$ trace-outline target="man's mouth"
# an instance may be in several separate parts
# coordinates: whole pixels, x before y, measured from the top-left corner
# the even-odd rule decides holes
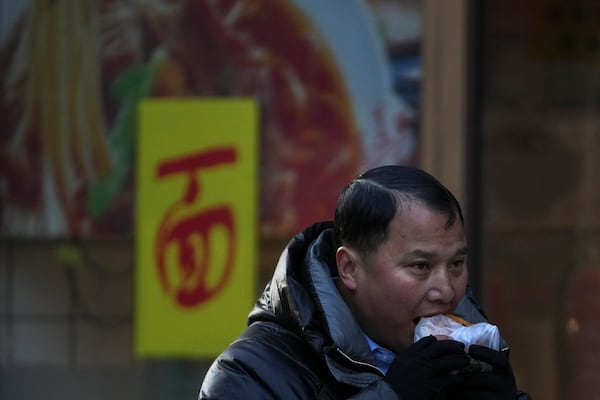
[[[434,313],[420,316],[413,319],[413,322],[415,325],[416,326],[422,318],[426,318],[431,317],[442,314],[445,314],[445,312],[436,312],[438,313]]]

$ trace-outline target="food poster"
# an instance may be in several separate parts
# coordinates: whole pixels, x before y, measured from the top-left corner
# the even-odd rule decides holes
[[[254,305],[257,270],[257,158],[258,121],[255,101],[251,99],[206,99],[146,99],[140,103],[137,153],[136,257],[135,321],[135,354],[146,357],[214,357],[234,339],[244,327],[248,310]]]
[[[259,178],[259,228],[266,235],[290,235],[316,220],[331,219],[339,190],[362,169],[386,163],[416,164],[420,68],[419,47],[421,30],[418,1],[410,0],[120,0],[0,0],[0,235],[4,237],[90,237],[132,235],[134,224],[135,163],[139,124],[136,112],[138,103],[147,98],[251,97],[260,107]]]

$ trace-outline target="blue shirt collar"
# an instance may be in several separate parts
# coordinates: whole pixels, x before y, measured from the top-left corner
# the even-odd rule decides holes
[[[385,373],[386,373],[395,358],[395,354],[391,351],[387,349],[380,346],[371,339],[366,335],[365,336],[371,350],[371,354],[372,354],[375,360],[375,365]]]

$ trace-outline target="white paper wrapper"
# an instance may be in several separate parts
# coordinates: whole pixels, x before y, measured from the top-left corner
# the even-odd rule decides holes
[[[438,315],[431,317],[421,318],[416,326],[415,333],[415,342],[426,336],[433,335],[443,335],[464,343],[467,349],[470,345],[475,344],[485,346],[496,350],[500,350],[500,335],[497,326],[483,322],[474,324],[470,326],[465,326],[444,315]]]

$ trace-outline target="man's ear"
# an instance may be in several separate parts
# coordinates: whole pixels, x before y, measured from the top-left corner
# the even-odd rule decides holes
[[[359,258],[357,253],[351,249],[345,246],[340,246],[336,252],[336,261],[339,278],[342,283],[347,289],[352,291],[356,289],[357,283],[357,274],[359,266]]]

